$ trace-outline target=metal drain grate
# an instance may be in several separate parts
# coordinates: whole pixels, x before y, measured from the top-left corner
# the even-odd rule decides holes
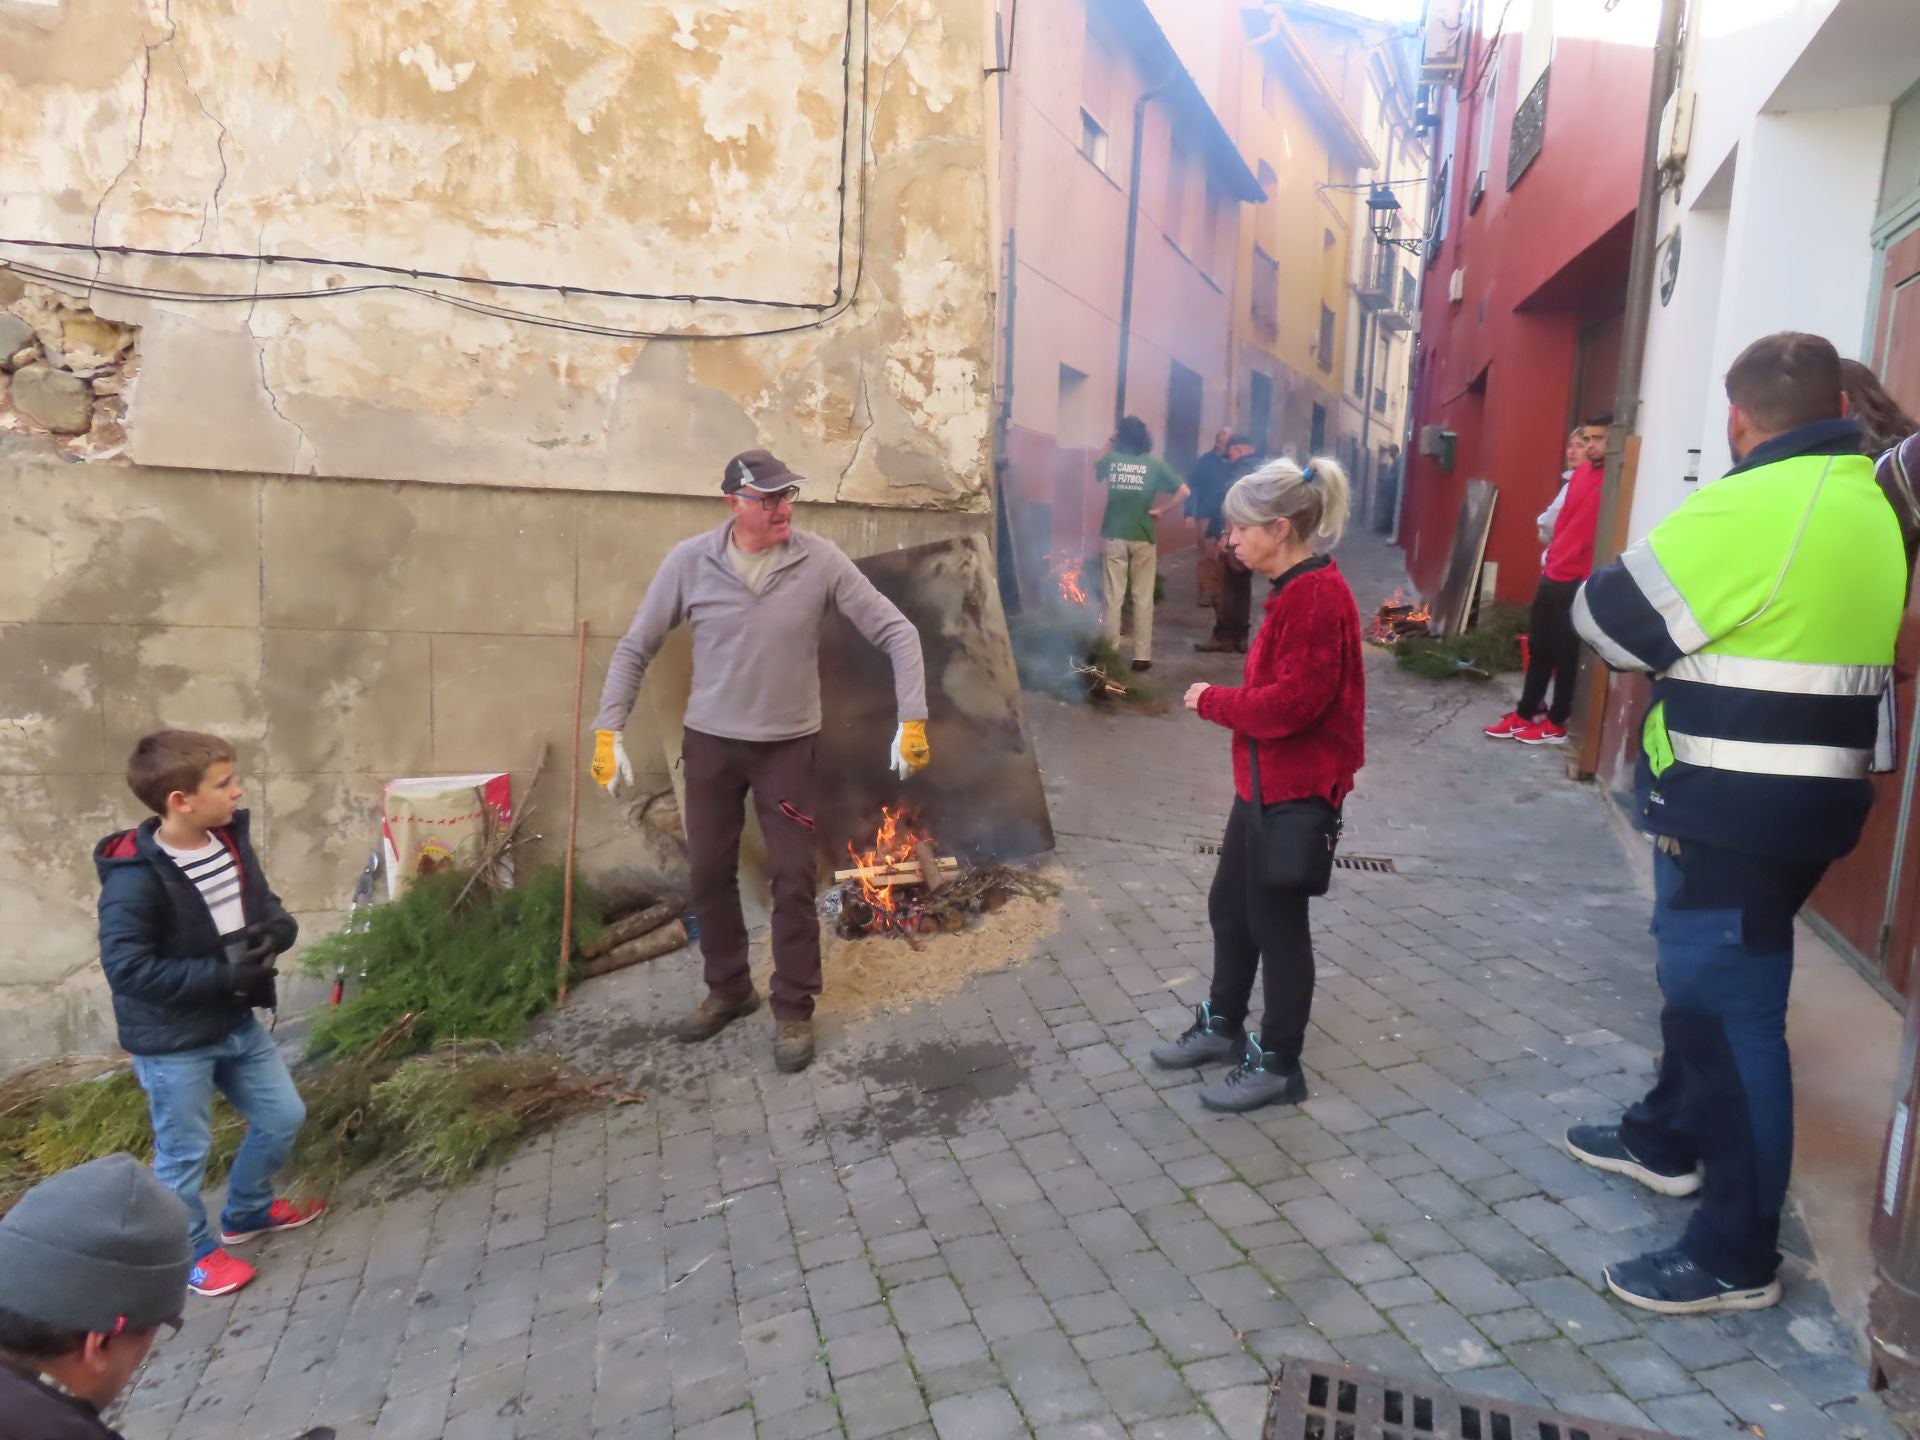
[[[1661,1433],[1547,1411],[1505,1401],[1466,1395],[1435,1384],[1397,1380],[1352,1367],[1297,1360],[1287,1362],[1270,1398],[1262,1440],[1674,1440]]]
[[[1336,868],[1382,874],[1397,874],[1395,862],[1390,858],[1382,857],[1336,854],[1333,864]]]

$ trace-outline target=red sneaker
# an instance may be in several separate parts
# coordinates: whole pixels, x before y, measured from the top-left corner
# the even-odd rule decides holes
[[[1539,721],[1524,725],[1514,733],[1513,738],[1526,745],[1555,745],[1567,743],[1567,732],[1564,727],[1555,724],[1549,719],[1543,718]]]
[[[215,1249],[194,1264],[189,1277],[189,1287],[194,1293],[208,1297],[222,1296],[241,1289],[256,1278],[257,1272],[253,1266],[221,1249]]]
[[[1527,727],[1532,723],[1519,716],[1517,712],[1510,712],[1499,720],[1484,728],[1483,733],[1490,738],[1514,738],[1519,730]]]
[[[325,1203],[314,1198],[295,1201],[280,1199],[274,1201],[265,1214],[248,1225],[232,1228],[223,1220],[220,1236],[223,1245],[244,1244],[265,1234],[302,1227],[319,1218],[326,1209]]]

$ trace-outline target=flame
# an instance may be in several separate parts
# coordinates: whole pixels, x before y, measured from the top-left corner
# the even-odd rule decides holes
[[[883,806],[883,819],[876,831],[872,846],[863,852],[850,841],[846,847],[855,865],[863,870],[877,869],[912,861],[916,846],[932,837],[916,829],[912,817],[905,811]],[[876,883],[870,876],[862,875],[858,880],[862,900],[874,911],[875,929],[887,928],[899,914],[900,906],[892,887]]]
[[[1430,606],[1424,602],[1409,600],[1404,589],[1398,589],[1379,607],[1370,627],[1370,637],[1377,643],[1392,644],[1404,635],[1418,630],[1429,623],[1432,617]]]
[[[1049,556],[1052,571],[1062,598],[1075,605],[1087,605],[1089,597],[1081,582],[1085,561],[1084,556],[1066,555],[1057,558]]]

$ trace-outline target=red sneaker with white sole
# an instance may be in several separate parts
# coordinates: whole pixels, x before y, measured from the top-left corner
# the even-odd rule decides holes
[[[1510,712],[1500,719],[1483,729],[1483,734],[1491,738],[1514,738],[1518,731],[1529,726],[1531,722],[1524,719],[1515,712]]]
[[[1514,733],[1513,738],[1525,745],[1557,745],[1567,743],[1567,730],[1548,719],[1543,719],[1523,726]]]
[[[254,1280],[257,1275],[256,1269],[247,1262],[220,1249],[214,1249],[195,1263],[189,1274],[189,1288],[196,1294],[207,1297],[217,1297],[237,1291]]]
[[[326,1210],[325,1202],[314,1199],[295,1201],[280,1199],[274,1201],[264,1215],[256,1216],[253,1223],[231,1228],[223,1219],[220,1237],[223,1245],[236,1245],[246,1243],[267,1234],[302,1227],[318,1219]]]

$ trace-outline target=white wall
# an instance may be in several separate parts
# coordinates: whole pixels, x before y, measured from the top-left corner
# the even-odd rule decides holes
[[[1720,305],[1709,370],[1702,380],[1716,396],[1725,371],[1746,345],[1762,335],[1790,328],[1825,335],[1846,355],[1858,355],[1876,260],[1869,238],[1876,210],[1890,116],[1887,105],[1756,117],[1740,146],[1735,174]],[[1700,436],[1703,477],[1718,476],[1732,463],[1724,437],[1724,411],[1709,403]]]
[[[1729,154],[1740,144],[1754,116],[1758,115],[1840,0],[1699,0],[1686,86],[1697,97],[1696,120],[1684,202],[1690,206]]]
[[[1650,320],[1640,423],[1642,443],[1629,528],[1629,543],[1642,537],[1697,487],[1684,481],[1689,449],[1698,445],[1711,415],[1724,416],[1724,407],[1713,407],[1712,363],[1725,267],[1729,211],[1703,208],[1680,216],[1682,265],[1670,304],[1662,307],[1656,298]],[[1661,231],[1663,237],[1673,229],[1671,215]]]

